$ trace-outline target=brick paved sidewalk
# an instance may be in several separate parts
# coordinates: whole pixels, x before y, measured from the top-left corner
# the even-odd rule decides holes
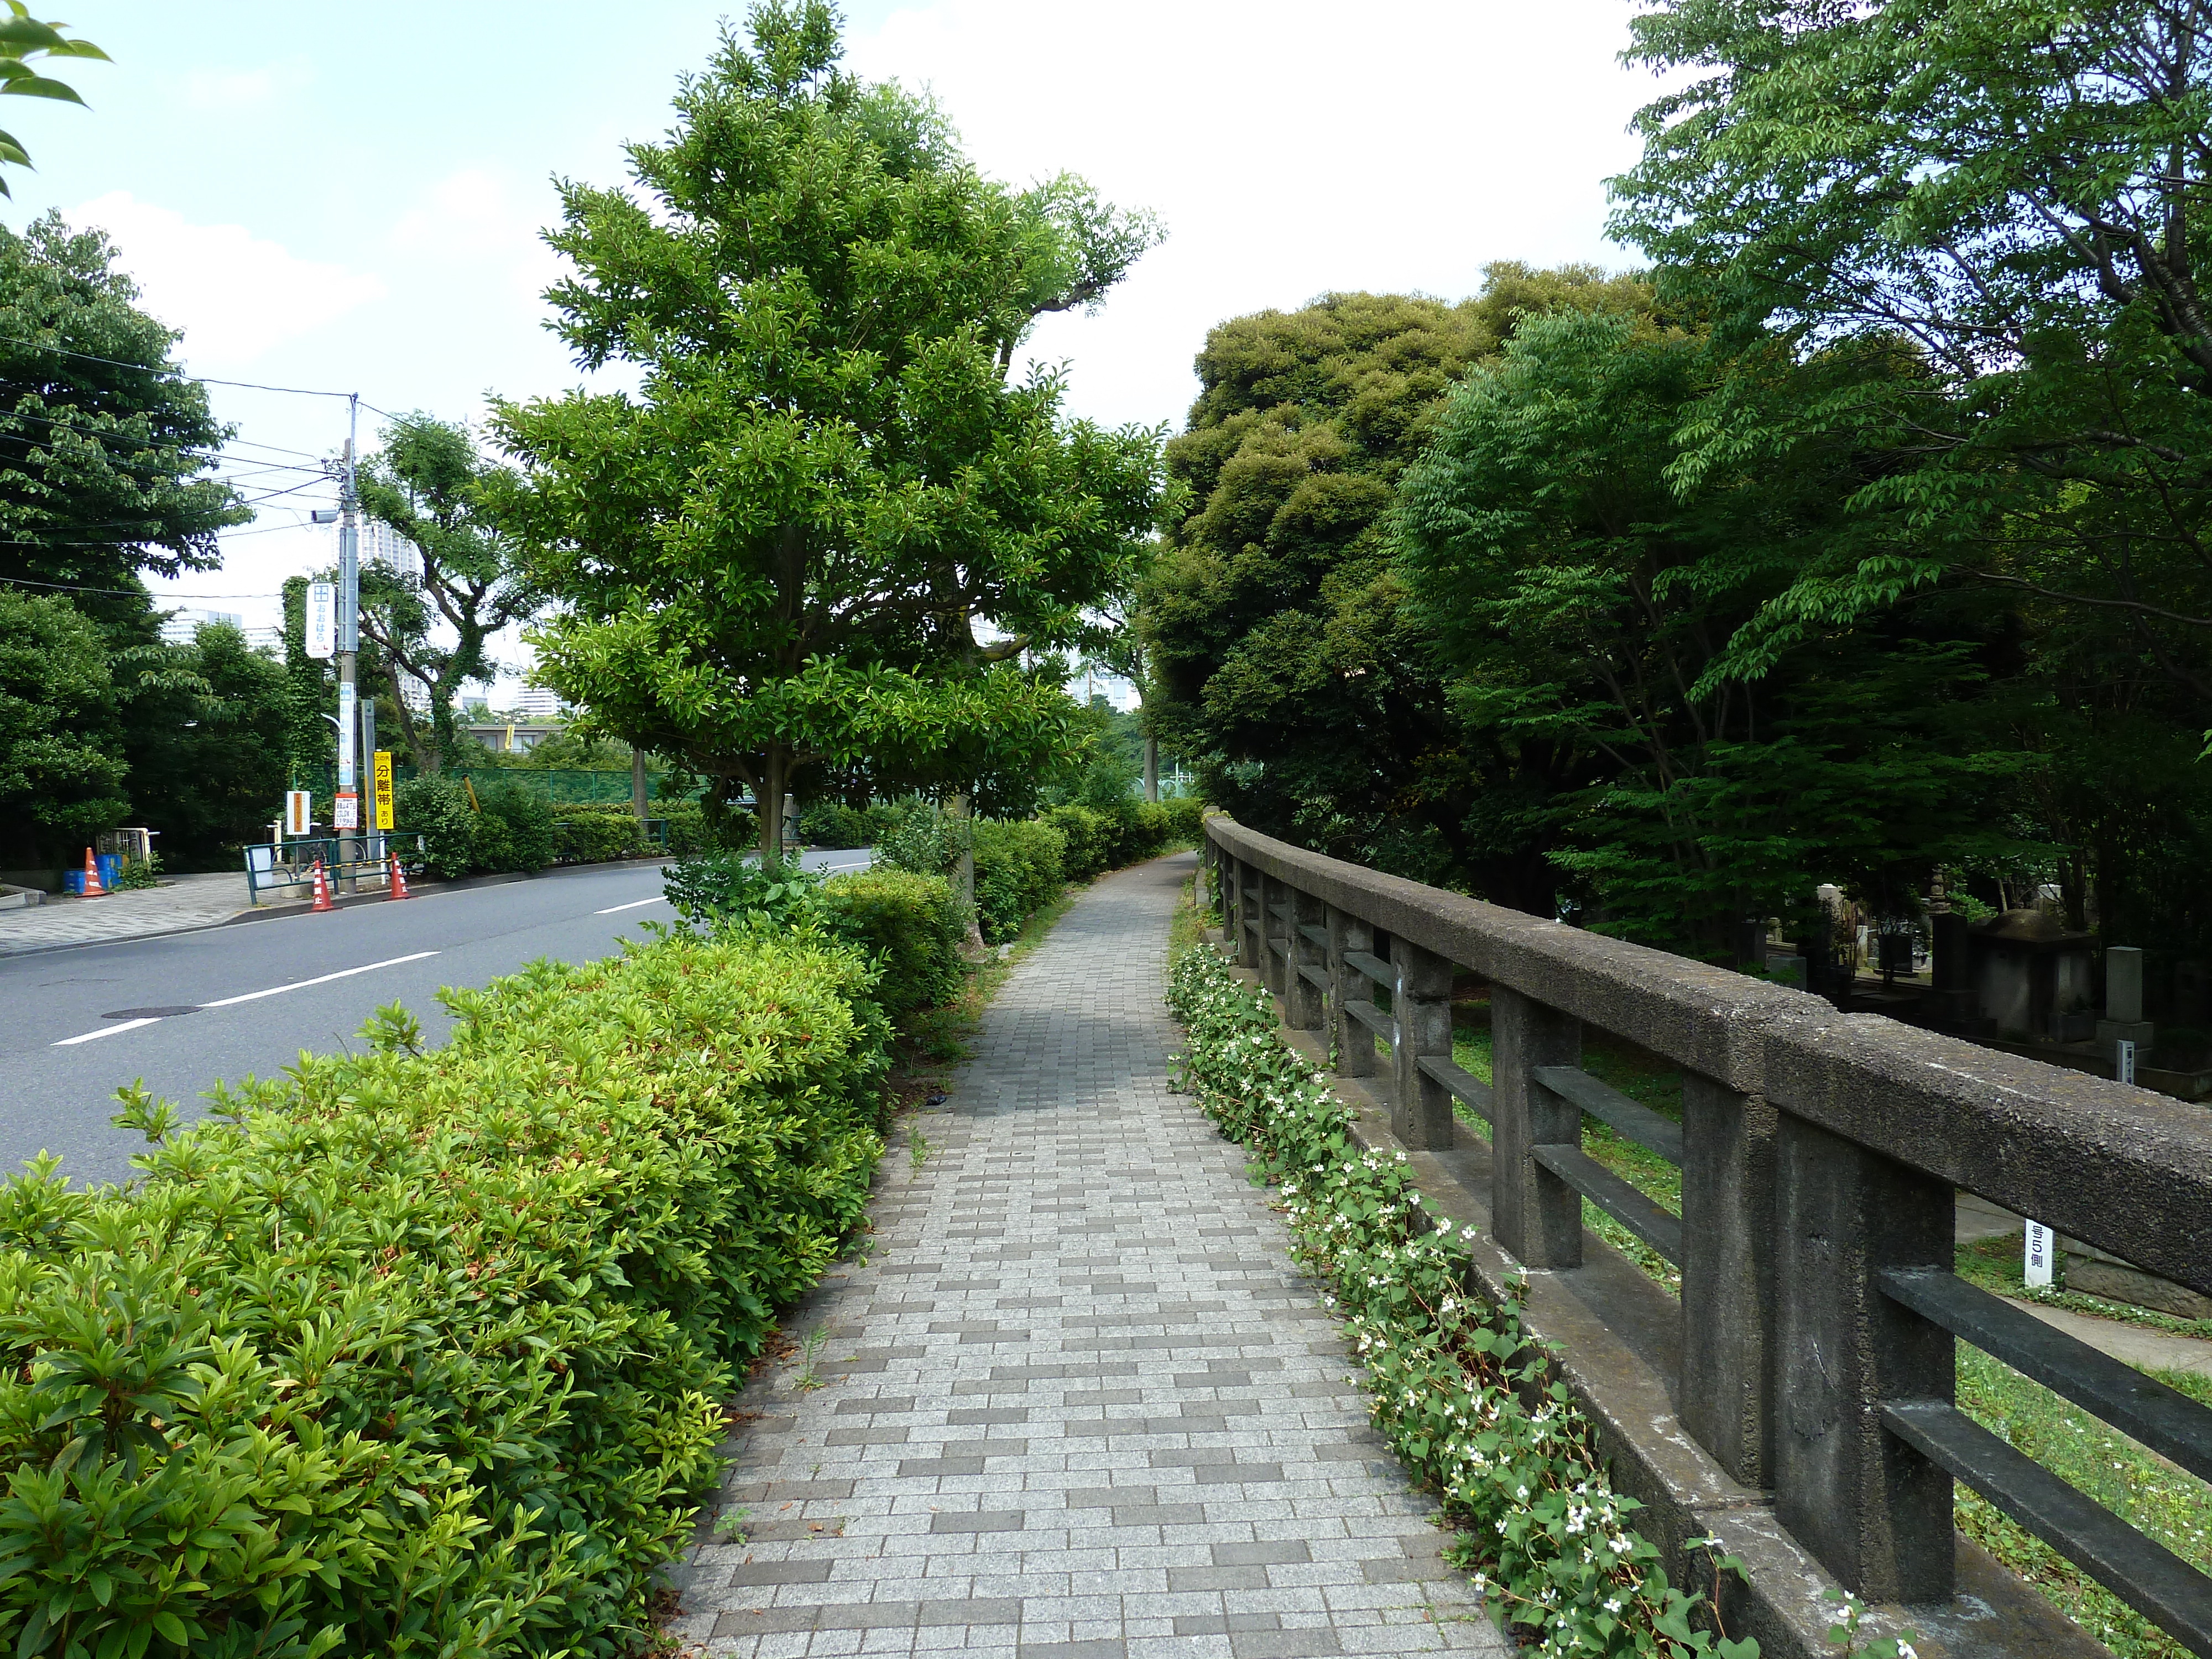
[[[54,896],[41,905],[0,910],[0,957],[66,945],[162,935],[220,925],[249,908],[250,897],[245,874],[241,872],[171,877],[160,887],[120,891],[90,899]]]
[[[1243,1175],[1243,1155],[1165,1082],[1172,1030],[1162,1004],[1168,915],[1194,861],[1185,855],[1109,878],[1085,896],[1001,989],[945,1114],[917,1119],[933,1146],[921,1170],[894,1145],[879,1183],[872,1258],[827,1283],[791,1323],[828,1332],[811,1392],[787,1367],[749,1392],[750,1424],[723,1501],[750,1510],[744,1545],[702,1540],[677,1576],[684,1597],[676,1634],[715,1655],[902,1654],[964,1650],[1071,1659],[1156,1654],[1236,1659],[1452,1650],[1506,1653],[1463,1577],[1441,1562],[1429,1511],[1371,1430],[1335,1327],[1287,1257],[1285,1232]]]

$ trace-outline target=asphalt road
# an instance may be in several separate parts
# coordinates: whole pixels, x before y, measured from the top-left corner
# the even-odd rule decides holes
[[[478,986],[540,957],[585,961],[615,951],[618,939],[642,937],[641,922],[672,921],[657,866],[639,864],[558,871],[532,880],[434,894],[318,915],[297,915],[187,933],[83,946],[0,959],[0,1174],[44,1151],[61,1156],[64,1173],[79,1183],[128,1179],[143,1138],[111,1125],[116,1089],[138,1080],[194,1120],[205,1110],[200,1095],[217,1080],[276,1074],[304,1049],[329,1051],[351,1042],[376,1007],[397,999],[418,1018],[429,1040],[441,1041],[451,1023],[434,994],[444,985]],[[854,850],[805,854],[809,867],[861,868],[869,854]]]

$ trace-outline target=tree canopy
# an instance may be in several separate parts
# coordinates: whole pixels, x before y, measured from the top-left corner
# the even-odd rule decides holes
[[[1063,419],[1055,373],[1010,376],[1012,354],[1040,314],[1097,301],[1154,235],[1148,221],[1115,212],[1069,177],[1023,191],[986,179],[963,161],[942,113],[892,84],[866,85],[842,70],[835,13],[809,1],[757,6],[702,73],[683,82],[668,138],[629,149],[639,194],[563,184],[563,223],[548,239],[577,269],[551,290],[558,331],[586,366],[625,359],[643,372],[641,396],[584,393],[499,409],[494,428],[522,470],[501,508],[557,611],[537,632],[541,675],[624,740],[682,760],[726,795],[742,784],[761,800],[763,848],[772,848],[783,795],[813,769],[866,759],[903,778],[962,787],[991,773],[1035,767],[1067,748],[1072,726],[1055,651],[1079,640],[1085,611],[1125,588],[1141,563],[1158,499],[1157,436]]]
[[[517,562],[515,548],[490,515],[504,470],[481,454],[467,427],[417,413],[395,422],[381,434],[381,448],[356,471],[362,510],[412,543],[420,558],[417,570],[404,573],[383,561],[370,561],[361,571],[361,630],[382,653],[396,719],[421,772],[436,774],[457,750],[454,704],[464,684],[489,675],[486,641],[500,630],[539,610],[543,599]],[[402,676],[423,686],[430,703],[431,731],[422,732],[407,702]]]

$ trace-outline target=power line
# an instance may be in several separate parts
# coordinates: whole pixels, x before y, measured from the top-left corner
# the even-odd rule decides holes
[[[356,395],[349,392],[283,386],[195,375],[177,368],[131,362],[76,350],[49,343],[0,336],[0,343],[12,344],[147,374],[210,385],[217,385],[289,394],[349,398]]]
[[[153,599],[234,599],[282,598],[281,591],[229,593],[178,593],[157,594],[143,587],[127,590],[100,587],[86,585],[52,583],[16,577],[0,577],[0,581],[17,586],[37,587],[63,592],[73,592],[123,597],[143,597]]]

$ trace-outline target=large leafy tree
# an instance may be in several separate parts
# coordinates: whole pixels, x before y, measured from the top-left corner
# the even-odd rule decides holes
[[[1636,21],[1633,56],[1687,81],[1642,113],[1645,157],[1618,185],[1617,234],[1719,295],[1733,325],[1746,332],[1772,324],[1802,350],[1848,337],[1893,355],[1898,367],[1820,403],[1774,404],[1731,387],[1714,401],[1681,472],[1778,455],[1807,430],[1853,426],[1891,453],[1854,502],[1882,532],[1807,564],[1740,644],[1754,671],[1796,640],[1946,580],[1999,586],[2098,652],[2118,642],[2153,661],[2202,710],[2212,703],[2212,324],[2200,277],[2212,240],[2212,7],[2196,0],[2134,0],[2085,7],[2049,0],[1989,5],[1911,0],[1838,8],[1821,0],[1671,0]]]
[[[1537,741],[1574,759],[1583,786],[1556,793],[1546,811],[1551,863],[1598,902],[1604,926],[1711,955],[1731,951],[1744,919],[1808,905],[1814,879],[1843,881],[1882,911],[1902,915],[1933,865],[1990,854],[1988,783],[2008,769],[1965,741],[1961,709],[1982,679],[1972,618],[1947,619],[1968,637],[1941,644],[1872,628],[1798,647],[1771,673],[1745,680],[1723,666],[1731,641],[1808,556],[1855,529],[1842,507],[1863,477],[1866,459],[1847,440],[1804,442],[1775,468],[1708,473],[1689,488],[1669,477],[1680,432],[1724,365],[1702,330],[1645,318],[1566,312],[1527,319],[1500,356],[1478,367],[1451,397],[1425,455],[1404,476],[1395,531],[1414,618],[1432,635],[1468,736],[1510,748]],[[1781,372],[1808,398],[1870,372],[1859,352]],[[1942,636],[1941,607],[1921,605],[1917,630]]]
[[[32,869],[63,857],[68,846],[121,821],[129,805],[106,644],[99,628],[65,601],[0,587],[0,868]]]
[[[381,652],[396,715],[419,772],[434,775],[456,750],[455,703],[464,683],[489,677],[487,641],[501,629],[541,609],[544,599],[517,562],[515,546],[489,516],[503,471],[480,453],[467,427],[418,413],[397,422],[383,432],[381,450],[358,470],[358,488],[363,511],[412,542],[419,556],[419,568],[405,572],[374,560],[361,573],[361,629]],[[426,688],[432,729],[422,732],[407,702],[403,676]]]
[[[1502,903],[1546,910],[1558,877],[1542,856],[1541,804],[1573,774],[1577,757],[1535,736],[1508,744],[1494,728],[1466,743],[1426,627],[1407,616],[1385,529],[1398,479],[1419,452],[1454,380],[1511,334],[1522,317],[1562,306],[1617,313],[1650,309],[1647,288],[1581,267],[1545,272],[1505,263],[1490,268],[1482,296],[1457,305],[1417,297],[1344,293],[1293,313],[1266,312],[1214,328],[1197,361],[1202,392],[1167,459],[1184,504],[1137,608],[1152,676],[1146,716],[1162,739],[1194,762],[1206,793],[1249,823],[1342,855],[1471,887]]]
[[[89,616],[149,638],[149,603],[135,579],[143,571],[168,576],[219,566],[218,531],[251,518],[231,487],[215,476],[216,451],[229,434],[210,414],[204,387],[181,376],[168,357],[178,335],[136,307],[137,287],[112,266],[113,249],[98,232],[73,233],[53,214],[17,233],[0,226],[0,580],[35,591],[65,592]]]
[[[577,269],[551,290],[559,331],[585,364],[635,363],[642,390],[500,406],[495,428],[524,471],[502,509],[558,611],[536,632],[543,678],[590,710],[596,726],[759,799],[763,853],[775,849],[784,794],[815,771],[865,762],[872,774],[966,787],[979,779],[1033,769],[1068,746],[1073,708],[1058,688],[1060,650],[1080,635],[1084,613],[1128,584],[1158,507],[1157,437],[1064,420],[1057,375],[1009,376],[1014,351],[1040,314],[1099,301],[1153,234],[1071,178],[1020,192],[983,178],[963,161],[942,116],[893,85],[866,86],[840,69],[837,19],[824,3],[756,6],[745,40],[729,35],[704,73],[683,82],[669,137],[629,150],[638,193],[563,185],[563,222],[548,239]]]

